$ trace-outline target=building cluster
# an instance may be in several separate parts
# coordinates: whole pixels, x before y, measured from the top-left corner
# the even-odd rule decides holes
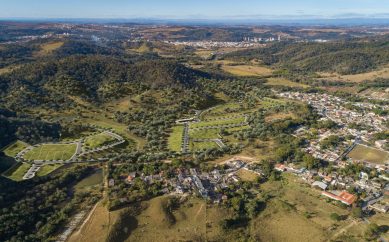
[[[243,41],[246,42],[253,43],[257,43],[272,42],[276,41],[280,42],[281,40],[281,36],[279,35],[278,34],[277,38],[273,37],[264,38],[260,37],[243,37]]]
[[[321,195],[328,198],[342,203],[349,206],[353,205],[358,200],[357,196],[346,191],[352,189],[356,190],[359,194],[363,194],[363,198],[360,199],[362,207],[362,210],[368,213],[372,211],[385,213],[389,211],[389,177],[387,171],[387,169],[378,171],[380,175],[374,178],[369,178],[369,174],[362,172],[360,173],[358,178],[341,174],[337,171],[333,171],[330,173],[321,172],[314,169],[309,170],[304,168],[296,169],[293,163],[289,164],[276,164],[275,169],[281,172],[287,172],[292,173],[300,177],[305,182],[313,187],[322,191]]]
[[[372,109],[376,109],[388,110],[389,106],[382,106],[380,105],[362,102],[350,102],[346,101],[341,98],[327,94],[315,93],[285,92],[279,94],[281,97],[303,101],[311,105],[322,115],[341,125],[348,126],[351,124],[356,124],[362,127],[368,126],[368,129],[357,129],[348,128],[349,133],[356,136],[360,136],[364,140],[369,140],[372,133],[386,130],[385,124],[389,121],[389,116],[381,116],[374,113]],[[352,107],[352,109],[346,108],[347,107]]]
[[[245,42],[247,41],[236,42],[228,41],[230,42],[216,41],[171,41],[165,40],[164,43],[177,46],[181,45],[186,46],[208,49],[217,48],[244,48],[259,47],[263,47],[266,45],[265,44],[257,42]]]
[[[235,160],[226,163],[226,169],[219,167],[215,167],[215,169],[210,172],[205,172],[195,168],[185,169],[187,168],[178,168],[175,172],[174,176],[167,176],[162,172],[152,175],[147,175],[137,172],[132,172],[128,174],[128,176],[122,178],[126,184],[131,186],[137,178],[148,184],[159,182],[162,186],[161,192],[165,194],[174,194],[178,195],[191,194],[196,194],[215,203],[219,203],[228,199],[228,198],[224,193],[225,189],[230,185],[238,182],[242,179],[235,173],[241,169],[250,169],[248,165],[244,162],[239,160]],[[109,186],[113,187],[115,184],[114,178],[109,181]],[[253,172],[259,173],[258,172],[253,170]]]

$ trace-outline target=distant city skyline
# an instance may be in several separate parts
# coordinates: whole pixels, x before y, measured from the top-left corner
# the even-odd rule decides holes
[[[70,0],[63,1],[51,0],[1,0],[0,18],[4,19],[25,18],[124,18],[128,19],[141,18],[176,19],[228,19],[232,20],[247,19],[320,19],[329,18],[333,19],[352,18],[389,18],[389,0],[383,0],[274,0],[270,1],[256,0],[244,0],[240,1],[232,0],[132,0]]]

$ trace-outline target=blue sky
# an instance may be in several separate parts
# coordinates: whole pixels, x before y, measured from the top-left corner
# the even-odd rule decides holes
[[[160,18],[195,19],[208,18],[212,19],[235,18],[290,18],[345,17],[389,17],[389,0],[0,0],[0,18]]]

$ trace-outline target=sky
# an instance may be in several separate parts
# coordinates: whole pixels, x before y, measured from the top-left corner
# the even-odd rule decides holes
[[[359,18],[363,17],[372,18],[389,18],[389,0],[0,0],[0,18],[6,19],[11,18],[125,18],[129,19],[140,18],[179,19],[277,19],[300,18]]]

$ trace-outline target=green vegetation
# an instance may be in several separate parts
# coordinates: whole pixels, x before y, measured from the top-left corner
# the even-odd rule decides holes
[[[219,146],[214,142],[190,142],[190,150],[196,151],[200,150],[204,150],[213,148],[217,148]]]
[[[25,163],[20,163],[16,165],[9,170],[4,173],[4,176],[15,181],[19,181],[23,180],[23,177],[27,171],[28,171],[31,166],[31,164]]]
[[[190,130],[189,135],[191,139],[212,139],[219,138],[220,129],[205,129],[203,130]]]
[[[48,164],[50,165],[45,165],[40,168],[36,174],[38,176],[45,176],[49,174],[62,166],[62,164]]]
[[[86,138],[84,142],[86,149],[91,149],[103,146],[112,142],[116,140],[114,137],[108,134],[104,133],[100,133],[100,134],[93,135]]]
[[[15,157],[19,152],[23,150],[29,145],[21,141],[18,140],[4,148],[3,151],[5,155],[11,157]]]
[[[233,124],[239,124],[244,122],[245,120],[244,116],[239,118],[227,119],[208,121],[204,121],[190,124],[190,128],[199,128],[204,127],[219,126]]]
[[[169,149],[177,152],[181,152],[182,137],[184,128],[184,126],[180,125],[178,126],[174,126],[172,129],[172,131],[168,139],[168,145]]]
[[[77,145],[75,144],[44,144],[37,147],[36,147],[26,153],[23,158],[27,160],[67,160],[69,159],[75,154]]]

